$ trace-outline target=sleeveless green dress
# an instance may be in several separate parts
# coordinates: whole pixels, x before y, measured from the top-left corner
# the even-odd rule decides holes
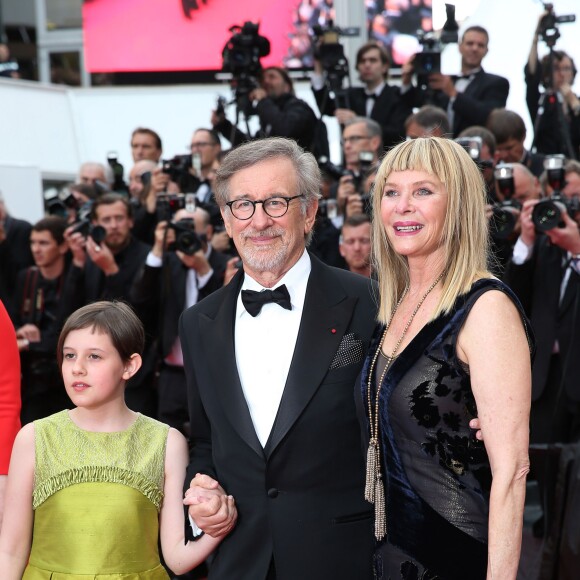
[[[22,580],[168,580],[168,575],[160,562],[158,549],[159,511],[163,499],[164,465],[168,426],[140,414],[126,431],[113,433],[87,432],[76,426],[66,410],[35,422],[35,476],[33,496],[34,522],[32,547],[28,566]]]

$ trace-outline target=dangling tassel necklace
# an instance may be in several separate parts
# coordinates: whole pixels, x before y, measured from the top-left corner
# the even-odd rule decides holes
[[[367,398],[370,429],[370,438],[367,456],[365,500],[375,505],[375,536],[377,540],[383,539],[387,531],[384,484],[382,480],[381,470],[379,420],[379,398],[384,379],[414,318],[429,294],[443,277],[442,272],[424,294],[416,306],[404,328],[402,333],[386,363],[385,367],[377,384],[375,400],[373,406],[371,384],[373,379],[376,362],[382,349],[385,338],[396,312],[408,291],[407,287],[393,310],[383,333],[380,343],[371,363],[368,376],[367,389]]]

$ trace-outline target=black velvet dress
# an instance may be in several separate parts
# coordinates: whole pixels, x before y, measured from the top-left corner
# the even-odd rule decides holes
[[[487,567],[487,535],[491,471],[484,444],[476,440],[468,422],[477,415],[468,369],[456,356],[456,343],[458,335],[472,306],[482,293],[494,289],[501,290],[512,299],[520,311],[531,344],[531,332],[520,304],[514,294],[500,280],[483,279],[476,282],[468,293],[458,298],[451,312],[428,323],[396,358],[384,379],[380,400],[380,431],[387,518],[387,537],[376,545],[374,559],[375,578],[387,580],[485,580]],[[385,328],[381,325],[376,331],[362,373],[357,395],[357,405],[368,441],[367,381],[371,361]],[[378,379],[373,377],[371,384],[373,394]]]

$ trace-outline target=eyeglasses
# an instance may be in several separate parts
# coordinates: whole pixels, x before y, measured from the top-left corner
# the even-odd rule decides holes
[[[341,140],[343,144],[349,143],[349,142],[354,144],[362,140],[367,140],[371,138],[367,136],[353,135],[354,136],[345,137]]]
[[[211,142],[197,142],[195,143],[191,143],[190,148],[190,150],[193,150],[195,148],[201,148],[209,146],[214,146],[215,144]]]
[[[242,199],[226,202],[229,207],[232,214],[236,219],[243,220],[248,220],[254,215],[257,205],[261,203],[265,213],[272,218],[278,218],[283,216],[287,213],[289,206],[291,200],[304,197],[300,194],[290,197],[280,196],[276,196],[260,201],[254,201],[246,199]]]

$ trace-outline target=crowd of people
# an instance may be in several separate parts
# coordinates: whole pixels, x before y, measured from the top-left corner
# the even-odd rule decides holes
[[[133,161],[126,185],[110,163],[84,162],[74,183],[47,201],[47,216],[32,225],[11,214],[0,196],[0,298],[11,320],[1,318],[3,344],[16,335],[11,372],[21,375],[21,409],[2,433],[13,438],[19,419],[24,427],[17,439],[19,484],[8,485],[12,499],[0,542],[0,567],[30,579],[41,578],[41,569],[80,574],[94,573],[80,559],[59,559],[41,533],[63,513],[50,499],[73,481],[66,470],[76,468],[87,483],[92,462],[75,450],[94,445],[92,430],[127,434],[135,426],[154,443],[148,464],[133,447],[118,463],[161,516],[161,525],[143,520],[150,536],[130,536],[137,522],[130,513],[123,529],[132,547],[159,534],[166,565],[177,574],[193,568],[211,552],[210,578],[286,579],[301,578],[516,578],[519,559],[529,444],[573,443],[580,441],[580,333],[580,101],[571,88],[576,70],[571,55],[556,50],[550,59],[537,58],[538,30],[525,69],[527,102],[534,125],[533,149],[527,150],[524,119],[506,108],[509,81],[482,69],[490,38],[484,27],[472,26],[460,38],[461,72],[456,77],[434,72],[418,84],[413,59],[403,67],[401,87],[388,83],[389,57],[382,46],[372,41],[359,48],[356,63],[362,87],[330,91],[323,66],[315,59],[311,85],[319,112],[294,95],[292,80],[283,68],[267,67],[249,96],[261,126],[254,137],[233,126],[222,111],[212,111],[208,126],[193,130],[190,155],[165,159],[161,137],[152,129],[138,126],[130,136]],[[108,361],[110,398],[87,401],[84,375],[97,381],[88,359],[96,348]],[[342,165],[331,164],[320,116],[336,117],[342,132]],[[189,517],[184,536],[176,528],[181,497],[177,474],[186,467],[184,436],[189,439],[190,457],[185,486]],[[155,540],[139,563],[149,579],[167,578]],[[111,483],[111,441],[98,448],[100,466]],[[547,497],[550,479],[532,464],[532,473]],[[90,561],[111,570],[104,548]],[[0,507],[8,462],[0,463]],[[50,467],[62,445],[68,459]],[[36,470],[65,484],[42,483]],[[127,552],[120,551],[119,572],[135,573],[122,562]],[[175,459],[158,459],[166,444]],[[366,466],[361,451],[361,434],[369,453]],[[19,406],[0,390],[12,411]],[[106,517],[94,529],[105,534]],[[59,541],[79,531],[72,525]]]

